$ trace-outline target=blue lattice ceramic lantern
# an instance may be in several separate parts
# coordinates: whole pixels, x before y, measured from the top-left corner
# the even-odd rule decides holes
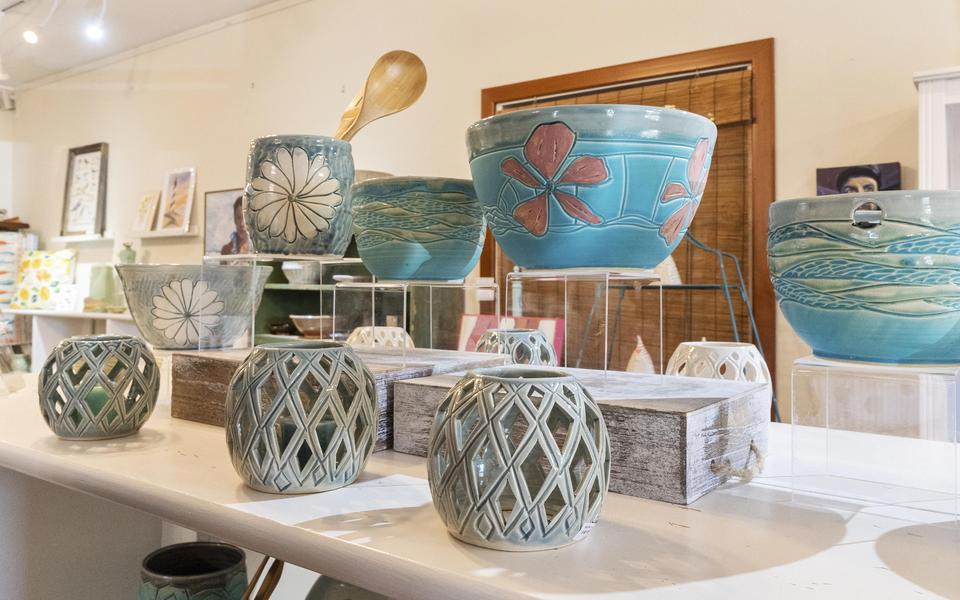
[[[598,404],[573,376],[564,372],[532,367],[497,367],[469,372],[450,391],[438,407],[428,449],[428,476],[433,502],[450,534],[464,542],[493,549],[517,551],[546,550],[570,544],[584,538],[598,521],[610,478],[610,441]]]
[[[39,399],[42,416],[53,432],[62,439],[79,440],[96,440],[120,437],[136,433],[151,415],[156,403],[159,386],[159,371],[153,354],[142,340],[131,336],[113,335],[74,336],[60,342],[47,358],[39,374]]]
[[[485,225],[480,205],[471,181],[455,179],[412,177],[390,177],[366,181],[353,187],[354,219],[358,252],[366,267],[381,280],[455,280],[464,278],[475,266],[482,250]]]
[[[960,363],[960,192],[933,192],[912,190],[826,196],[777,202],[770,207],[768,255],[774,288],[783,314],[800,337],[821,357],[893,363]]]
[[[309,341],[308,342],[265,344],[256,347],[236,371],[230,383],[225,404],[227,446],[236,471],[250,487],[264,492],[288,494],[326,491],[349,485],[360,475],[375,443],[378,414],[374,377],[350,346],[339,342]]]
[[[259,253],[284,254],[314,254],[340,258],[346,252],[352,233],[351,194],[354,172],[351,145],[345,141],[323,136],[303,135],[275,135],[254,139],[249,150],[245,194],[245,221],[254,250]]]
[[[489,225],[498,243],[517,265],[528,268],[615,267],[652,268],[668,256],[683,237],[701,201],[716,139],[716,126],[706,117],[678,110],[632,105],[572,105],[517,111],[484,119],[471,126],[466,133],[472,177]]]

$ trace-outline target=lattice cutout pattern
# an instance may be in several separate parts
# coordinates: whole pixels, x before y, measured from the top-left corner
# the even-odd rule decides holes
[[[497,353],[509,355],[511,364],[541,366],[557,366],[557,358],[553,347],[547,340],[543,332],[537,329],[488,329],[477,342],[476,351],[480,352]]]
[[[352,483],[362,471],[374,445],[377,414],[374,378],[349,346],[331,342],[317,342],[312,344],[261,346],[254,349],[232,378],[226,402],[227,441],[234,467],[248,485],[258,490],[274,493],[303,493],[330,490]]]
[[[62,341],[46,359],[39,376],[39,400],[43,418],[57,436],[67,439],[106,439],[129,435],[137,432],[151,414],[156,403],[159,386],[159,373],[154,356],[143,341],[133,336],[75,336]]]
[[[771,383],[771,377],[763,357],[753,344],[729,342],[705,342],[685,342],[679,345],[668,363],[666,374],[670,375],[762,383]]]
[[[609,438],[598,405],[574,377],[561,372],[519,367],[474,370],[461,379],[439,406],[430,439],[428,476],[434,503],[448,529],[455,537],[471,544],[503,550],[542,550],[567,545],[584,537],[597,522],[608,487],[610,468]]]

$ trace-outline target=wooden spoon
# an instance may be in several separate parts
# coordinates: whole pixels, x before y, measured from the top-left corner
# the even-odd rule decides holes
[[[425,65],[418,56],[408,51],[396,50],[382,55],[372,67],[364,86],[343,113],[335,137],[347,141],[351,140],[361,128],[375,120],[408,108],[420,97],[426,85],[427,75]]]

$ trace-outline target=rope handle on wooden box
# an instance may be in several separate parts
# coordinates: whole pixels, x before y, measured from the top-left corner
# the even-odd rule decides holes
[[[269,600],[278,584],[282,574],[284,562],[273,558],[273,562],[265,575],[258,591],[257,590],[257,585],[260,581],[261,576],[268,562],[271,558],[265,555],[256,572],[250,581],[242,597],[242,600]],[[256,590],[256,596],[253,595]]]
[[[756,459],[753,466],[738,468],[732,466],[729,461],[711,464],[711,471],[715,474],[722,477],[736,477],[748,482],[757,475],[761,473],[763,469],[765,456],[755,442],[751,441],[750,446],[750,453],[754,455]]]

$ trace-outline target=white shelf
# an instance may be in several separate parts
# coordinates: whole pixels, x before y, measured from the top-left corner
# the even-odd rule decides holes
[[[609,494],[599,523],[587,538],[567,548],[544,552],[518,553],[490,551],[457,542],[446,531],[432,505],[426,478],[426,460],[389,451],[374,453],[357,484],[325,493],[287,496],[264,494],[245,487],[231,466],[222,428],[171,418],[163,400],[139,434],[115,440],[76,442],[56,440],[37,411],[35,383],[0,401],[0,466],[148,513],[175,523],[399,599],[454,598],[461,600],[669,598],[679,599],[795,597],[813,582],[829,582],[810,593],[836,597],[918,597],[917,589],[949,590],[960,546],[953,528],[914,524],[892,517],[889,507],[853,505],[833,499],[799,498],[759,482],[727,484],[688,507]],[[766,475],[782,474],[789,451],[789,426],[771,424],[771,454]],[[914,570],[916,548],[924,549],[925,570]]]
[[[106,232],[103,234],[85,234],[77,235],[57,236],[50,238],[50,243],[76,244],[77,243],[104,243],[111,242],[114,240],[112,233]]]
[[[172,238],[195,237],[198,235],[198,230],[191,228],[185,231],[183,230],[168,230],[131,232],[128,237],[135,238],[145,239],[166,238]]]
[[[33,309],[4,309],[2,314],[31,316],[53,318],[103,320],[129,321],[133,320],[129,312],[118,313],[98,312],[70,311],[64,311]]]

